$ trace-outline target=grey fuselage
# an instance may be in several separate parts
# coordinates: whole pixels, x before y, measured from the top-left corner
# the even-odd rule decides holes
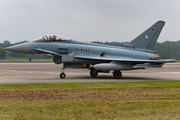
[[[89,43],[82,42],[72,40],[70,41],[49,42],[29,42],[30,50],[29,49],[29,54],[42,54],[42,51],[38,51],[34,49],[37,48],[44,50],[55,52],[61,55],[61,62],[59,63],[77,63],[94,64],[106,62],[108,61],[111,62],[110,60],[96,60],[82,59],[74,58],[74,56],[82,55],[85,56],[91,56],[91,55],[99,57],[99,56],[103,57],[108,56],[112,56],[112,57],[116,56],[121,57],[125,57],[132,58],[149,60],[149,59],[153,60],[157,60],[157,58],[153,58],[152,55],[152,54],[158,56],[152,51],[146,52],[146,50],[142,49],[138,49],[131,47],[127,48],[123,47],[119,47],[104,45]]]

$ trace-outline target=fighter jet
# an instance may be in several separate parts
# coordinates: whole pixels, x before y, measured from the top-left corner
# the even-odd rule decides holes
[[[156,43],[160,33],[165,23],[164,21],[158,21],[128,44],[122,44],[122,47],[103,45],[78,41],[64,37],[56,35],[45,35],[30,42],[16,45],[5,48],[5,50],[8,50],[21,53],[30,54],[53,54],[53,60],[55,64],[63,64],[62,71],[60,78],[64,79],[66,76],[65,71],[64,73],[65,68],[88,69],[90,70],[90,75],[93,77],[97,77],[98,73],[112,73],[115,79],[120,79],[122,76],[121,70],[130,70],[150,68],[159,68],[166,63],[170,62],[174,62],[177,60],[169,59],[165,60],[163,59],[159,59],[159,56],[153,49]]]

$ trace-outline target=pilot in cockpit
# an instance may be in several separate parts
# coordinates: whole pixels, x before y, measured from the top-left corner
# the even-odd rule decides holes
[[[32,41],[35,42],[52,42],[65,41],[72,40],[70,39],[62,36],[54,35],[47,35],[43,36]]]

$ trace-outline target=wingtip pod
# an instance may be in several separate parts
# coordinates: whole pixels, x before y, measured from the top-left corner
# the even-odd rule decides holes
[[[165,25],[165,21],[160,20],[158,21],[154,24],[159,24],[164,26]]]
[[[176,60],[174,59],[161,59],[157,61],[160,63],[169,63],[176,62]]]

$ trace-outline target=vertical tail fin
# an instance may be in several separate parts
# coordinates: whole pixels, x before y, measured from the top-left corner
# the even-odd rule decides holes
[[[141,34],[129,43],[135,45],[136,45],[140,48],[145,49],[153,50],[154,47],[156,43],[159,36],[159,33],[160,35],[162,29],[165,24],[165,22],[163,21],[159,21],[157,22]]]

